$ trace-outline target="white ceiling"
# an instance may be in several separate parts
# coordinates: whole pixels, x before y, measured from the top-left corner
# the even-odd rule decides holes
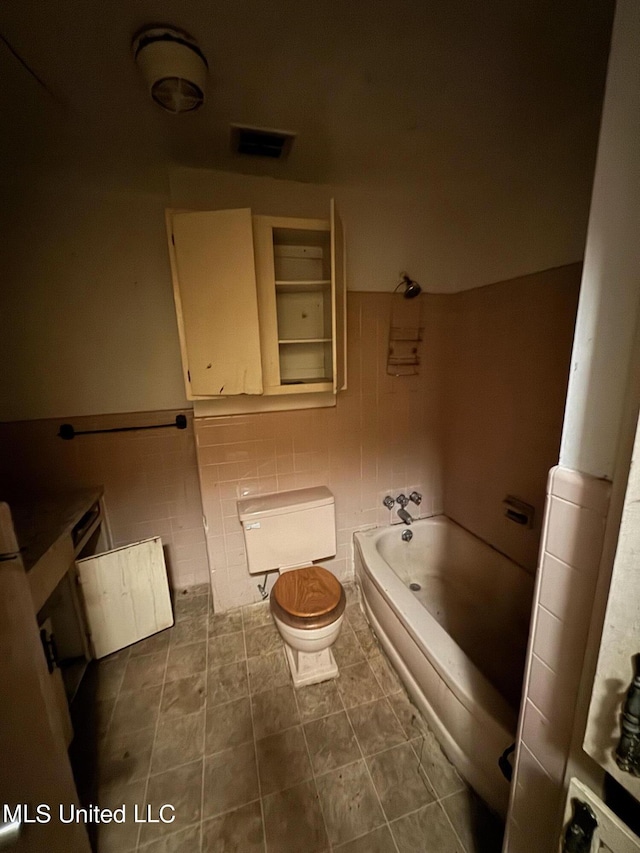
[[[0,42],[0,107],[4,119],[0,147],[4,165],[12,169],[20,159],[74,158],[88,152],[105,160],[140,165],[176,163],[234,170],[318,183],[432,185],[442,194],[449,181],[467,182],[478,191],[498,179],[505,182],[550,162],[544,173],[562,174],[566,170],[590,180],[600,112],[613,0],[446,0],[231,0],[215,3],[204,0],[4,0],[0,5],[0,32],[53,93],[45,92]],[[132,35],[152,22],[177,26],[196,36],[210,63],[210,84],[206,104],[199,113],[173,117],[165,114],[148,99],[130,53]],[[252,161],[229,154],[229,124],[233,122],[290,130],[299,134],[288,162]]]

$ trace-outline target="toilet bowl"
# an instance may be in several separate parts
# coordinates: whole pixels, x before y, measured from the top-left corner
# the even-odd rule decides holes
[[[295,687],[315,683],[338,676],[338,669],[331,648],[340,633],[346,601],[342,586],[335,575],[315,562],[336,555],[335,499],[327,487],[314,487],[252,497],[238,502],[238,512],[244,535],[249,573],[258,574],[276,570],[280,573],[270,595],[272,615],[285,644],[285,649]]]
[[[321,682],[338,676],[338,668],[331,649],[341,630],[346,602],[344,590],[335,576],[321,566],[314,565],[288,571],[281,574],[272,590],[270,598],[272,615],[283,640],[295,687]]]

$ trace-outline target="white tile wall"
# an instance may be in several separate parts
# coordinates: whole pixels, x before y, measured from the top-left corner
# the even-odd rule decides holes
[[[533,705],[548,719],[553,719],[558,709],[555,707],[556,673],[535,654],[532,655],[529,683],[529,698]]]
[[[545,842],[544,820],[540,825],[531,819],[531,814],[540,815],[554,813],[561,795],[560,785],[551,778],[545,769],[526,746],[522,745],[520,749],[518,779],[516,785],[517,791],[511,816],[510,833],[515,850],[541,851],[546,849]],[[526,830],[520,829],[525,826]]]
[[[504,849],[505,853],[530,853],[532,849],[555,850],[563,796],[562,783],[570,745],[579,681],[602,548],[611,483],[557,466],[550,471],[537,581],[533,607],[532,631],[523,691],[524,698],[518,732],[518,747]]]

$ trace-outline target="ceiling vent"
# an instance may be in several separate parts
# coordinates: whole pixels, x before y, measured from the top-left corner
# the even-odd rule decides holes
[[[259,157],[267,157],[273,159],[286,159],[291,149],[295,134],[289,132],[236,125],[231,125],[231,149],[233,153]]]

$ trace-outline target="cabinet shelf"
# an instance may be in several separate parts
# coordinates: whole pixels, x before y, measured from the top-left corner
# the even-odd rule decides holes
[[[295,386],[315,385],[319,385],[323,384],[328,386],[326,390],[331,390],[331,377],[325,377],[308,378],[300,380],[300,379],[284,379],[281,384],[288,387]]]
[[[275,285],[278,290],[286,292],[309,292],[320,291],[326,288],[330,288],[331,280],[276,280]]]
[[[331,337],[326,337],[324,338],[310,338],[288,339],[279,339],[279,345],[298,344],[321,343],[331,343]]]

